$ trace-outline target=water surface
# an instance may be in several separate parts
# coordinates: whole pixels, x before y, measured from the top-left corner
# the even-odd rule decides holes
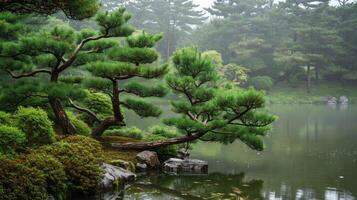
[[[331,107],[324,105],[270,105],[270,110],[280,118],[274,123],[274,129],[265,139],[266,150],[262,152],[252,151],[239,141],[229,145],[213,143],[197,143],[192,153],[192,157],[207,160],[209,164],[209,175],[197,176],[177,176],[158,174],[154,174],[140,179],[125,192],[124,199],[322,199],[335,200],[340,199],[349,200],[356,199],[357,195],[357,106],[339,107]]]

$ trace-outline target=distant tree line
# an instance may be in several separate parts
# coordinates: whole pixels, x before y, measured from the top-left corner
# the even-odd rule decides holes
[[[328,0],[289,0],[282,2],[276,2],[272,0],[217,0],[207,11],[214,17],[210,22],[201,27],[193,34],[191,41],[204,50],[211,49],[216,50],[221,53],[226,62],[238,64],[250,70],[250,76],[269,76],[276,82],[286,82],[293,85],[305,82],[309,93],[312,83],[318,84],[322,80],[332,82],[357,83],[357,33],[357,7],[356,3],[345,1],[332,2]]]

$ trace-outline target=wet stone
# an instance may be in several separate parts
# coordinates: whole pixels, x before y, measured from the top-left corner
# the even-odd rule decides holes
[[[176,173],[196,174],[207,174],[208,172],[208,162],[196,159],[183,159],[171,158],[169,159],[163,163],[162,169],[164,172],[178,174]]]

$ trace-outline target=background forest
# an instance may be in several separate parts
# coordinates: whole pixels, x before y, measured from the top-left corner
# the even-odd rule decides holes
[[[243,86],[253,86],[258,89],[264,89],[269,91],[270,100],[277,103],[312,103],[322,101],[320,97],[345,95],[350,97],[353,102],[356,96],[351,86],[357,83],[357,64],[356,60],[357,38],[355,32],[357,25],[357,6],[353,1],[343,0],[334,1],[326,0],[289,0],[285,1],[259,0],[240,1],[236,0],[216,0],[210,8],[203,9],[188,0],[181,0],[177,1],[163,0],[123,1],[107,0],[102,2],[108,9],[116,5],[123,5],[136,16],[132,23],[137,27],[153,32],[163,32],[165,36],[158,47],[164,61],[178,47],[195,45],[202,50],[215,50],[218,54],[218,61],[222,67],[221,71],[226,73],[228,79],[237,81]]]

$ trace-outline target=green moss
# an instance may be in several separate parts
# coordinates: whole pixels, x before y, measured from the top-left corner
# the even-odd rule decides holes
[[[100,143],[90,138],[83,136],[71,136],[73,137],[68,137],[61,141],[48,146],[44,146],[38,149],[38,153],[45,153],[52,156],[62,163],[69,183],[69,187],[73,193],[81,193],[86,194],[96,192],[99,181],[102,180],[103,172],[99,165],[103,162],[103,157]]]
[[[109,163],[109,164],[123,168],[132,172],[135,172],[135,166],[133,162],[123,160],[119,159],[114,159],[116,160],[111,160]]]
[[[25,165],[33,169],[40,170],[45,178],[47,186],[46,188],[48,193],[52,195],[55,199],[62,200],[66,199],[67,189],[67,178],[64,170],[64,166],[57,160],[52,156],[46,154],[34,152],[30,154],[21,156],[23,161]]]

